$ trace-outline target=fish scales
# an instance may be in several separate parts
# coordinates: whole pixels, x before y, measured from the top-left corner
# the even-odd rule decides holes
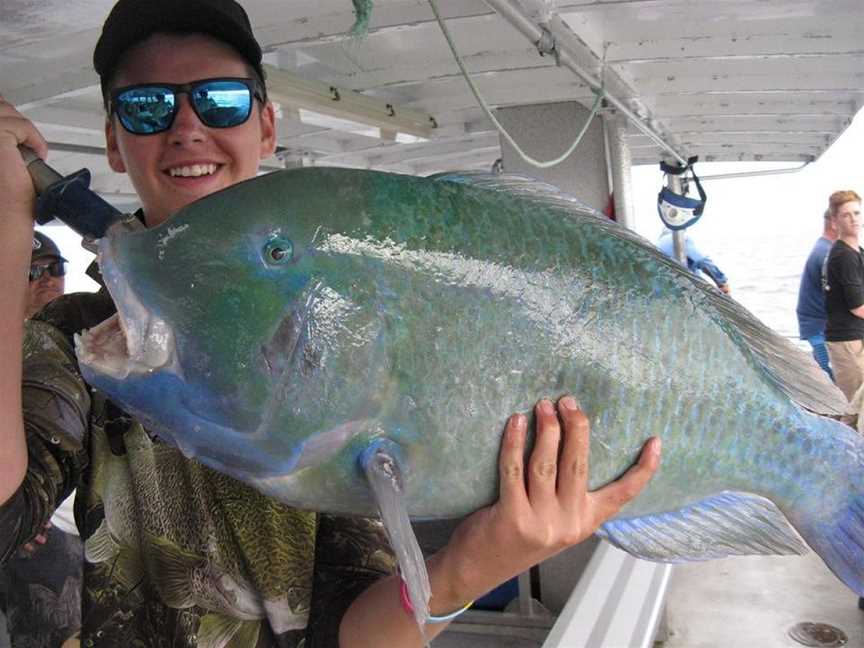
[[[643,240],[547,186],[520,179],[477,176],[422,178],[347,169],[299,169],[259,177],[194,203],[172,217],[170,241],[160,229],[106,238],[100,251],[102,269],[127,329],[136,318],[152,318],[149,329],[170,331],[171,349],[149,349],[164,365],[140,367],[144,351],[130,342],[131,363],[99,349],[94,334],[80,339],[77,352],[87,378],[185,452],[294,506],[350,514],[374,514],[375,505],[357,461],[376,438],[393,441],[404,476],[404,500],[414,519],[460,517],[496,499],[497,453],[507,415],[530,410],[536,399],[574,392],[592,422],[590,487],[595,488],[621,475],[651,435],[664,439],[663,465],[646,490],[602,531],[631,554],[661,560],[697,559],[730,553],[799,551],[801,534],[853,589],[861,590],[861,458],[862,440],[836,421],[810,413],[838,414],[846,403],[808,357]]]

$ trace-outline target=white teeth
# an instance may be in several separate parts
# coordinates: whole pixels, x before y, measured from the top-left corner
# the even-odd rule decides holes
[[[194,164],[196,165],[177,167],[169,169],[169,174],[173,177],[181,176],[184,177],[195,177],[214,174],[217,168],[215,164]]]

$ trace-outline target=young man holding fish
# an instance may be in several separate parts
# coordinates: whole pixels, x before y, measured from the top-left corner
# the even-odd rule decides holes
[[[115,309],[106,293],[66,297],[23,332],[25,283],[17,280],[0,297],[0,421],[0,555],[3,559],[37,533],[62,496],[78,485],[79,524],[87,541],[82,640],[98,646],[158,639],[176,646],[328,646],[419,646],[423,640],[409,610],[380,526],[372,521],[311,514],[291,509],[226,476],[205,468],[147,433],[144,427],[87,387],[76,368],[70,336],[107,318]],[[274,110],[264,89],[260,50],[243,9],[231,0],[194,1],[120,0],[106,23],[94,57],[109,107],[105,130],[111,169],[129,175],[143,204],[141,217],[147,227],[156,227],[189,203],[256,175],[260,160],[273,154],[276,142]],[[595,492],[587,492],[588,422],[571,397],[553,403],[545,399],[536,405],[537,442],[525,465],[526,416],[514,415],[506,424],[500,454],[500,500],[466,518],[443,549],[428,559],[432,615],[445,620],[496,585],[585,538],[643,489],[659,463],[659,439],[648,442],[637,464],[619,480]],[[31,122],[0,98],[0,233],[9,251],[0,261],[3,277],[22,277],[28,264],[35,196],[17,147],[23,143],[44,157],[48,146]],[[219,113],[195,99],[202,93],[217,97]],[[445,621],[425,627],[429,639],[446,626]],[[145,119],[141,105],[160,103]]]

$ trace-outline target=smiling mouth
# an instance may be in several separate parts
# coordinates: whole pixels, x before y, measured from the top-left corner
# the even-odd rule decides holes
[[[206,164],[197,164],[174,167],[167,169],[166,172],[170,177],[202,177],[214,175],[220,166],[212,163]]]

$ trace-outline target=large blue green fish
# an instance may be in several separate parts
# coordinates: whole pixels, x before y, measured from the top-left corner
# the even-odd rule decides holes
[[[374,514],[376,504],[360,466],[373,448],[383,448],[402,472],[403,500],[413,518],[450,518],[464,515],[496,499],[498,442],[509,414],[529,411],[537,399],[573,393],[591,419],[591,485],[595,488],[623,474],[650,435],[663,437],[663,465],[645,491],[601,532],[634,556],[667,561],[696,560],[735,554],[803,553],[802,537],[849,587],[864,596],[864,441],[852,429],[826,416],[842,413],[848,404],[809,357],[634,234],[550,187],[523,179],[469,174],[422,178],[358,170],[316,168],[279,172],[251,180],[187,206],[158,228],[103,238],[99,255],[102,269],[120,316],[79,337],[78,354],[86,379],[186,453],[296,507],[350,514]]]

